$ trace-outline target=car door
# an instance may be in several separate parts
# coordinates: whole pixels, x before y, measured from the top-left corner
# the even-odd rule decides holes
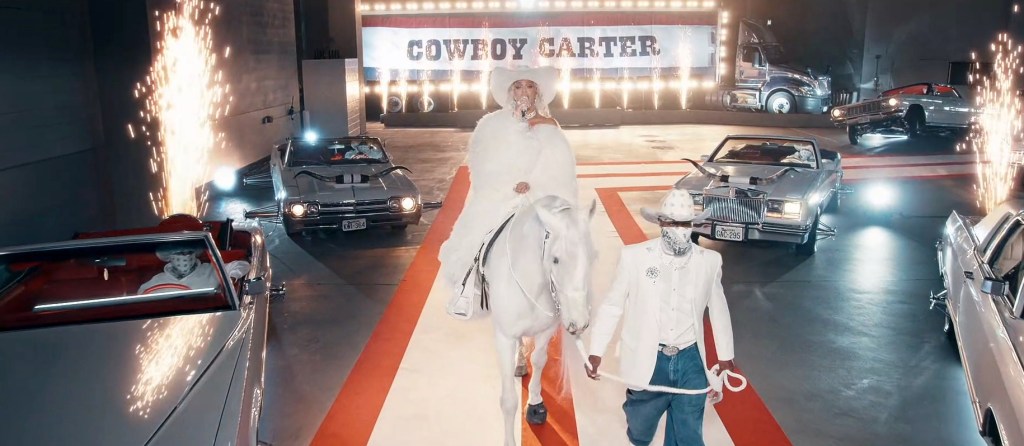
[[[992,317],[992,299],[983,290],[986,278],[993,281],[996,277],[990,266],[1002,263],[1001,257],[1011,234],[1019,234],[1022,226],[1020,218],[1005,219],[992,233],[992,239],[981,249],[972,249],[976,244],[958,241],[958,270],[951,271],[948,280],[952,283],[959,280],[961,288],[950,309],[954,322],[957,335],[958,345],[977,422],[980,426],[983,414],[982,407],[979,403],[979,392],[985,391],[982,384],[993,379],[992,368],[984,365],[993,363],[994,359],[988,344],[988,336],[985,332],[988,325],[985,319]],[[957,271],[963,274],[957,278]]]
[[[1003,323],[1012,313],[1024,274],[1024,222],[1019,215],[1008,220],[993,232],[993,238],[988,244],[983,256],[963,256],[960,265],[964,273],[960,302],[956,310],[956,329],[964,368],[979,423],[986,409],[994,404],[1006,406],[998,401],[1006,399],[1007,391],[1002,374],[1004,369],[1019,369],[1019,361],[1016,367],[1008,367],[1017,358],[1012,345],[1007,338],[1007,331]]]
[[[941,117],[940,123],[951,126],[969,126],[972,117],[970,104],[960,95],[958,91],[951,87],[940,86],[935,89],[934,96],[941,101],[941,109],[940,113]]]
[[[742,45],[737,56],[737,65],[736,82],[738,87],[760,87],[763,83],[767,81],[767,69],[764,57],[761,51],[757,46],[747,45]]]

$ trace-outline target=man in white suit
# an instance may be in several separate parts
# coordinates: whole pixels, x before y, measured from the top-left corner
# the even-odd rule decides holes
[[[721,257],[717,252],[700,247],[691,241],[692,225],[701,218],[695,215],[692,199],[687,191],[674,189],[663,199],[660,213],[642,207],[641,216],[661,227],[661,237],[646,242],[628,246],[622,250],[616,276],[603,304],[598,310],[592,330],[588,375],[597,380],[597,370],[619,322],[623,318],[620,343],[621,377],[630,384],[623,407],[627,423],[627,435],[632,445],[645,446],[651,443],[662,415],[667,412],[665,446],[704,445],[702,429],[706,398],[717,401],[720,395],[681,395],[641,390],[642,385],[656,385],[690,389],[707,388],[710,371],[705,368],[704,313],[708,309],[721,371],[733,370],[733,336],[729,312],[721,283]]]

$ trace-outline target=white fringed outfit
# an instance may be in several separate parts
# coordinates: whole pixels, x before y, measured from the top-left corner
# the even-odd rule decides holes
[[[470,169],[471,187],[466,203],[447,241],[441,247],[439,257],[442,275],[457,293],[461,288],[462,282],[488,232],[497,228],[508,215],[524,203],[514,189],[519,182],[527,182],[531,188],[525,197],[532,200],[549,195],[560,196],[576,206],[578,199],[575,157],[561,128],[555,125],[540,124],[530,128],[527,123],[517,120],[511,109],[505,108],[486,115],[479,122],[469,142],[468,164]]]

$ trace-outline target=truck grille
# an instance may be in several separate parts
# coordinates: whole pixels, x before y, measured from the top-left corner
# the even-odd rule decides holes
[[[848,106],[846,109],[846,117],[853,116],[877,113],[882,112],[882,101],[870,101]]]
[[[354,200],[339,202],[325,202],[320,204],[320,214],[337,214],[360,215],[372,214],[388,212],[388,200],[383,199],[379,200]]]
[[[752,190],[735,189],[735,192],[722,195],[720,188],[716,193],[706,189],[704,197],[704,210],[710,214],[708,218],[716,221],[732,223],[760,224],[764,220],[766,209],[766,201],[764,192]]]

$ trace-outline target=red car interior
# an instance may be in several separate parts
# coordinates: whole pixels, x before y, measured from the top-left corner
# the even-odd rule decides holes
[[[133,318],[223,310],[232,308],[229,300],[221,293],[209,296],[173,298],[165,300],[83,309],[32,312],[35,306],[41,304],[132,295],[136,294],[140,286],[164,269],[165,263],[150,252],[124,254],[124,266],[101,266],[85,259],[74,259],[51,263],[33,262],[13,263],[7,267],[15,274],[25,273],[26,277],[4,293],[0,306],[0,330]],[[224,263],[238,260],[250,260],[251,234],[241,231],[221,232],[230,227],[223,222],[202,222],[198,220],[168,219],[155,227],[76,234],[75,239],[87,239],[187,231],[207,231],[214,235]],[[203,253],[199,260],[209,263],[208,255]]]

